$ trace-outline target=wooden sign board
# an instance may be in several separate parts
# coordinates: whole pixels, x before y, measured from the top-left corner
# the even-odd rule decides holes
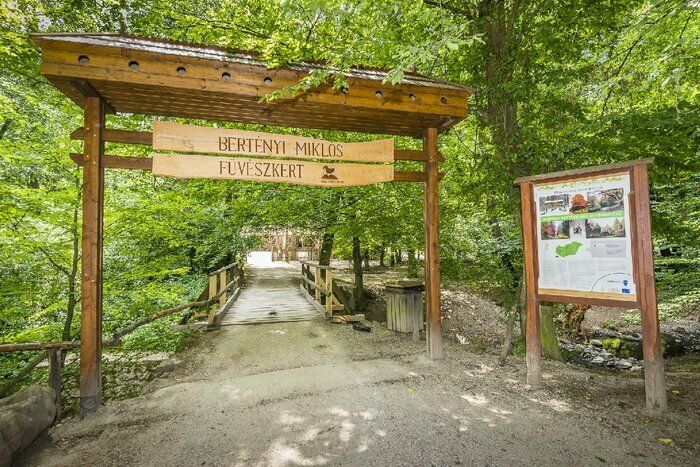
[[[163,121],[153,121],[153,149],[188,152],[247,155],[302,159],[317,159],[339,161],[372,162],[390,163],[394,161],[394,139],[386,139],[367,142],[332,142],[305,137],[240,130],[195,126]]]
[[[394,165],[335,163],[327,163],[293,160],[238,158],[176,154],[154,154],[152,171],[154,175],[182,178],[202,178],[248,180],[272,182],[283,182],[304,185],[337,187],[366,185],[394,180]]]
[[[541,384],[541,349],[539,325],[539,303],[543,301],[637,308],[641,310],[647,410],[651,412],[664,412],[667,407],[665,381],[662,358],[654,276],[647,165],[651,163],[652,159],[526,177],[516,180],[521,189],[522,221],[526,284],[526,356],[528,384]]]

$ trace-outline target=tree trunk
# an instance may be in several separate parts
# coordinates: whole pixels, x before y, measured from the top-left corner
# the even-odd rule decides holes
[[[390,258],[390,267],[394,267],[396,263],[396,257],[395,252],[392,247],[392,249],[389,256]]]
[[[363,258],[364,268],[365,270],[369,270],[370,266],[369,259],[369,249],[365,249],[363,253]]]
[[[396,254],[396,264],[401,264],[403,259],[402,258],[402,251],[399,249],[397,249]]]
[[[505,364],[507,357],[512,350],[513,346],[512,340],[515,322],[524,306],[525,302],[524,299],[525,289],[524,273],[520,278],[520,279],[507,322],[504,334],[504,342],[502,351],[499,359],[499,363],[502,367]],[[522,333],[520,334],[523,336],[526,334]]]
[[[319,257],[319,265],[329,266],[334,242],[334,234],[326,232],[323,235],[321,249]]]
[[[384,245],[381,245],[379,249],[379,266],[381,267],[385,267],[385,255],[386,249]]]
[[[418,278],[418,266],[416,257],[415,250],[411,248],[412,249],[408,249],[407,276],[413,278]]]
[[[555,307],[550,305],[540,305],[540,325],[542,349],[542,353],[545,358],[561,361],[563,360],[558,344],[554,322]]]
[[[365,306],[365,301],[363,283],[363,279],[362,258],[361,254],[360,241],[359,237],[352,237],[353,248],[352,252],[353,262],[353,267],[355,280],[354,285],[355,301],[358,312],[364,310]]]
[[[76,307],[78,301],[77,292],[77,284],[80,260],[80,238],[79,209],[81,201],[80,179],[76,176],[75,183],[77,191],[77,198],[73,213],[71,226],[72,246],[72,254],[71,267],[68,278],[68,300],[66,312],[66,317],[62,333],[62,340],[67,341],[71,340],[71,329]]]

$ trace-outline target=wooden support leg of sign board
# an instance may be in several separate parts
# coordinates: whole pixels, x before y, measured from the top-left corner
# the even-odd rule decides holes
[[[102,163],[104,144],[101,137],[105,119],[105,103],[101,97],[86,97],[84,107],[84,155],[82,195],[83,199],[82,239],[81,316],[80,390],[80,414],[84,415],[94,411],[100,406],[101,398],[102,271],[103,206],[104,192],[104,169]]]
[[[541,351],[539,306],[536,294],[536,283],[537,279],[536,268],[536,262],[537,252],[532,250],[536,247],[536,226],[532,224],[536,217],[534,212],[533,193],[533,187],[531,183],[525,181],[521,186],[523,246],[525,264],[526,302],[526,350],[527,384],[536,387],[541,385]]]
[[[662,413],[667,411],[667,403],[663,356],[662,355],[654,275],[649,196],[647,164],[640,164],[633,167],[632,171],[634,210],[636,214],[635,231],[637,242],[639,246],[636,257],[638,274],[636,287],[641,310],[646,404],[647,412],[654,414]]]
[[[424,164],[424,170],[426,174],[426,181],[424,185],[424,218],[425,240],[425,266],[426,336],[428,356],[433,361],[443,359],[443,347],[441,329],[440,289],[439,227],[438,196],[439,173],[438,166],[438,132],[436,128],[428,128],[425,133],[423,145],[423,149],[427,156],[427,160]]]

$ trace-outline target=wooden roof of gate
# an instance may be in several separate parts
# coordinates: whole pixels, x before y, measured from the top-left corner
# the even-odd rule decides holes
[[[255,53],[231,52],[213,47],[164,41],[157,39],[109,34],[34,34],[33,38],[42,50],[41,73],[82,108],[85,96],[102,95],[112,112],[120,112],[308,128],[392,134],[421,137],[425,128],[434,127],[444,130],[466,117],[468,96],[473,92],[469,87],[416,74],[406,74],[403,83],[396,85],[382,84],[388,73],[384,70],[356,68],[345,74],[348,90],[338,90],[327,84],[294,97],[288,96],[270,103],[261,103],[260,99],[271,92],[295,85],[313,70],[331,69],[317,63],[301,63],[271,70]]]

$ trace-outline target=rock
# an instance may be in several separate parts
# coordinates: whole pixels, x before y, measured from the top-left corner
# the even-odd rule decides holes
[[[155,370],[157,374],[161,375],[172,372],[174,370],[181,364],[181,361],[174,359],[169,358],[160,362],[157,366]]]
[[[615,362],[615,367],[619,369],[629,369],[633,367],[633,364],[627,360],[619,360]]]
[[[42,431],[52,424],[56,414],[55,394],[50,388],[36,385],[25,388],[13,395],[0,400],[0,465],[10,465],[12,456],[29,446]]]
[[[594,339],[590,341],[590,344],[595,347],[602,348],[603,346],[602,340]]]
[[[599,365],[604,363],[604,358],[600,356],[597,356],[591,360],[591,363],[594,364]]]
[[[142,356],[139,360],[141,363],[157,365],[166,360],[170,359],[170,354],[166,352],[157,352]]]

